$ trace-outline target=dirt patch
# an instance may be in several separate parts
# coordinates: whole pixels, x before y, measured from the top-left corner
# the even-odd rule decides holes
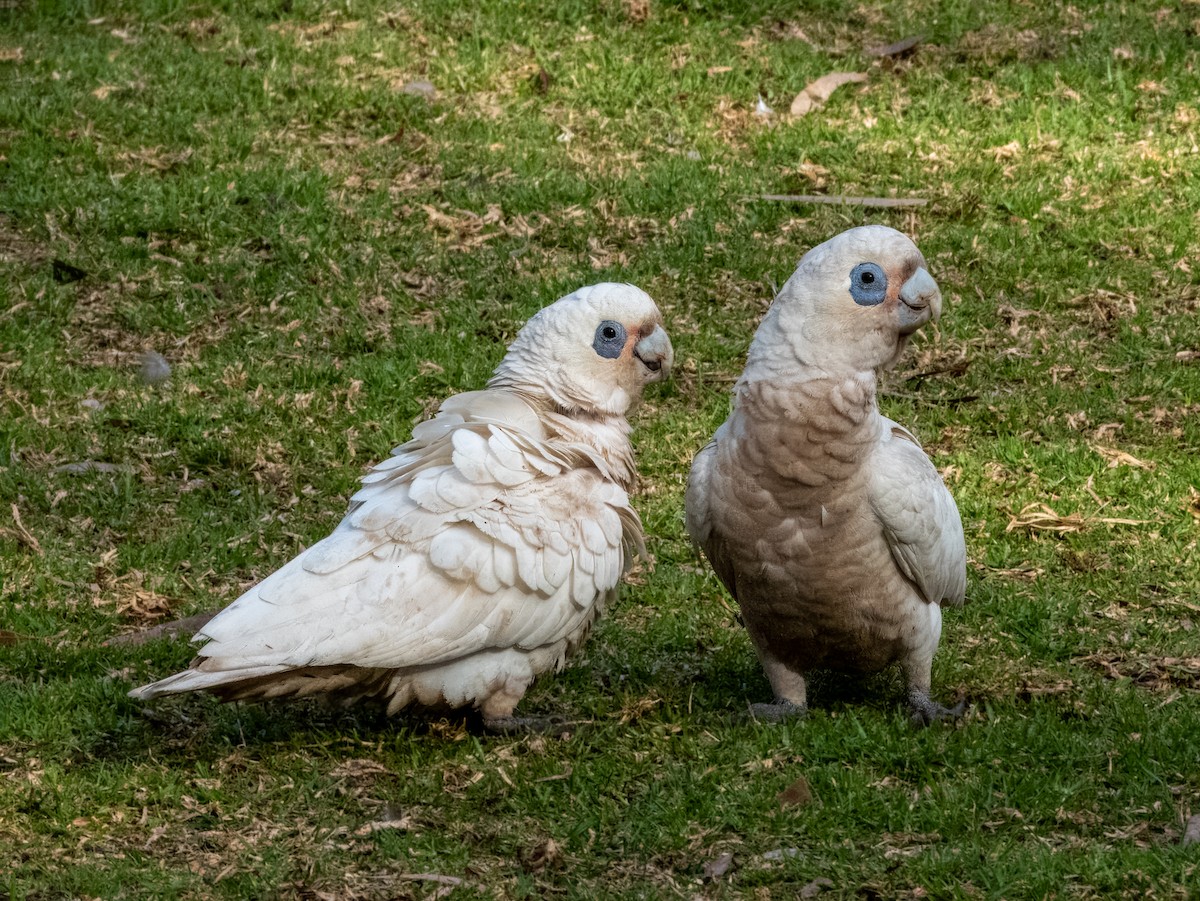
[[[18,228],[12,218],[0,212],[0,263],[11,264],[22,264],[33,267],[43,263],[51,257],[51,252],[45,244],[34,239]]]

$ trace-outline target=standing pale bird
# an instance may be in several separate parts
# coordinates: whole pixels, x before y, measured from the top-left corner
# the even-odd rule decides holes
[[[808,252],[775,299],[753,339],[745,370],[736,385],[733,412],[693,461],[686,497],[686,527],[735,599],[775,696],[774,703],[752,705],[755,715],[772,720],[805,711],[807,673],[818,668],[870,673],[899,662],[906,679],[913,719],[923,723],[962,712],[962,704],[951,711],[930,699],[931,667],[941,634],[941,606],[963,604],[966,578],[965,541],[957,508],[939,475],[911,432],[877,412],[876,373],[898,361],[910,335],[941,313],[941,294],[916,246],[903,234],[879,225],[848,230]]]
[[[538,674],[560,668],[616,593],[634,554],[644,550],[641,522],[627,495],[636,470],[626,415],[640,400],[644,386],[667,378],[674,355],[659,311],[649,296],[632,285],[601,284],[581,289],[541,310],[524,325],[484,390],[454,395],[385,461],[366,474],[338,528],[237,599],[196,634],[202,645],[190,669],[130,692],[136,698],[205,689],[227,700],[306,696],[323,693],[349,701],[365,697],[383,698],[392,714],[413,703],[432,707],[475,707],[493,730],[534,723],[513,716],[516,706]]]

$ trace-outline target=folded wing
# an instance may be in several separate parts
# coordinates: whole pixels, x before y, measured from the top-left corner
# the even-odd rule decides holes
[[[906,577],[914,583],[928,602],[957,606],[964,602],[966,583],[966,556],[964,534],[955,502],[932,464],[913,435],[901,426],[885,418],[883,436],[870,461],[870,505],[880,524],[894,560]]]

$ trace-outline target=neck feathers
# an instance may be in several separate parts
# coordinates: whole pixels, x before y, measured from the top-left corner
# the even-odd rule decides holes
[[[744,428],[735,428],[742,451],[781,478],[812,488],[842,482],[854,476],[879,438],[882,422],[876,407],[874,372],[819,375],[811,378],[772,378],[765,380],[743,378],[737,386],[734,418],[744,418]]]

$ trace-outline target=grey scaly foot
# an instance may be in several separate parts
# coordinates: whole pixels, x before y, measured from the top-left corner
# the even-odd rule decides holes
[[[786,720],[803,718],[807,712],[806,706],[797,704],[782,698],[777,698],[771,703],[757,703],[749,705],[749,713],[752,719],[762,722],[778,723]]]
[[[561,735],[570,732],[573,724],[560,717],[530,717],[508,715],[504,716],[483,717],[483,725],[486,731],[500,735],[513,735],[536,734]]]
[[[932,700],[927,692],[919,690],[911,690],[909,694],[909,707],[911,715],[911,720],[915,725],[925,727],[936,721],[958,719],[966,710],[966,700],[962,699],[951,708],[945,707]]]

